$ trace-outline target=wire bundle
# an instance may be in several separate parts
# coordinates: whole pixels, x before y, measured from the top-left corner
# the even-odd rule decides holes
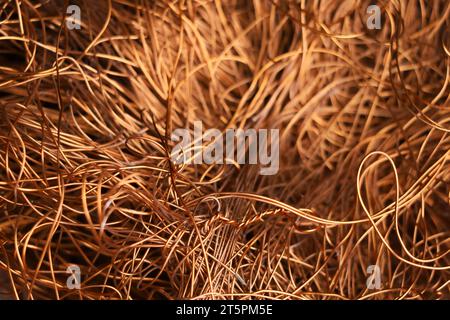
[[[440,299],[450,298],[450,106],[449,102],[450,54],[450,3],[445,0],[379,0],[382,16],[382,29],[367,29],[367,1],[354,0],[154,1],[136,0],[66,1],[3,0],[0,5],[0,268],[4,279],[2,289],[14,298],[29,299]],[[277,175],[259,176],[259,165],[179,165],[171,162],[171,132],[179,127],[193,130],[193,123],[201,120],[205,128],[280,129],[280,167]],[[80,29],[68,29],[66,9],[69,4],[81,7]],[[68,266],[77,265],[81,272],[80,290],[67,288]],[[368,287],[369,266],[380,268],[381,286]]]

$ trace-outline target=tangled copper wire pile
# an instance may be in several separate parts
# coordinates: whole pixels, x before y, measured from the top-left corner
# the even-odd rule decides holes
[[[450,37],[450,3],[446,0],[388,0],[375,2],[381,9],[381,29],[367,28],[369,0],[188,0],[170,1],[122,0],[76,1],[0,0],[0,271],[0,292],[13,298],[36,299],[449,299],[450,295]],[[171,132],[177,128],[193,128],[194,121],[202,121],[205,128],[280,129],[280,168],[276,175],[259,175],[259,165],[177,164],[170,160]],[[81,10],[81,29],[68,28],[67,6],[76,4]],[[68,266],[80,267],[81,283],[79,290],[67,287]],[[380,285],[374,288],[368,285],[369,269],[379,268]]]

